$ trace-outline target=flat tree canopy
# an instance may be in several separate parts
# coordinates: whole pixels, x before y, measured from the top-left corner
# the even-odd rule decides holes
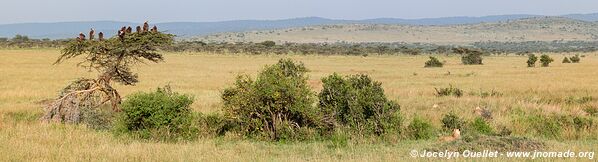
[[[150,31],[147,22],[143,26],[143,31],[140,26],[136,32],[131,32],[131,27],[127,28],[123,27],[119,30],[117,35],[108,39],[103,39],[103,33],[99,32],[98,39],[94,39],[96,32],[92,29],[89,35],[89,39],[86,39],[84,34],[80,33],[77,38],[69,42],[61,52],[62,54],[54,64],[58,64],[70,59],[78,57],[85,57],[78,65],[87,68],[96,70],[99,74],[98,79],[80,79],[72,83],[63,90],[58,98],[46,108],[46,114],[43,119],[52,120],[73,122],[77,123],[79,119],[81,107],[91,108],[100,106],[108,102],[111,103],[113,110],[118,111],[121,98],[117,91],[111,85],[112,80],[124,85],[135,85],[138,81],[138,75],[131,70],[131,66],[147,62],[158,62],[163,61],[163,57],[158,50],[160,47],[172,44],[174,35],[159,32],[155,26]]]

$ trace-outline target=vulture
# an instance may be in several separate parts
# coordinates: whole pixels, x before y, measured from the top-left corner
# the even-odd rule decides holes
[[[131,33],[132,32],[132,28],[130,26],[126,29],[126,33]]]
[[[89,33],[89,39],[91,40],[95,39],[94,38],[95,31],[92,27]]]
[[[126,27],[124,26],[119,30],[125,32],[126,31]]]
[[[155,24],[151,30],[151,32],[158,32],[157,26]]]
[[[99,32],[98,35],[98,37],[99,41],[103,41],[104,40],[104,36],[103,32]]]
[[[78,38],[78,40],[82,40],[80,41],[85,40],[85,36],[81,31]]]
[[[118,35],[120,39],[124,39],[125,31],[126,33],[126,29],[127,28],[123,27],[124,28],[118,31]]]
[[[149,30],[149,25],[147,21],[145,21],[143,25],[143,31],[146,32]]]
[[[140,33],[142,29],[140,28],[142,27],[138,26],[136,28],[136,32],[139,33]]]

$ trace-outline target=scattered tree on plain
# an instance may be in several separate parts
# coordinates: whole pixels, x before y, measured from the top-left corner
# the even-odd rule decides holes
[[[90,69],[95,69],[99,74],[97,79],[80,79],[70,84],[53,103],[46,108],[45,120],[52,120],[65,122],[79,123],[81,114],[80,107],[90,107],[94,108],[105,104],[110,103],[114,111],[119,111],[118,105],[121,101],[120,95],[112,86],[112,81],[125,85],[135,85],[138,81],[138,75],[131,70],[131,66],[148,61],[157,63],[163,60],[162,54],[158,53],[158,47],[172,44],[174,35],[161,33],[157,31],[152,32],[144,31],[133,33],[124,27],[118,31],[118,35],[108,39],[104,39],[101,32],[98,40],[93,39],[95,31],[91,30],[88,38],[82,33],[75,39],[70,41],[61,52],[62,54],[54,64],[58,64],[70,59],[81,56],[85,58],[77,65]]]

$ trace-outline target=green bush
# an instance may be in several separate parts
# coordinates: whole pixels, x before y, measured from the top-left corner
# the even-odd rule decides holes
[[[481,65],[483,64],[482,60],[484,59],[482,57],[483,53],[484,52],[476,49],[472,49],[460,47],[458,48],[453,48],[453,52],[459,54],[463,55],[462,56],[461,60],[464,65]]]
[[[186,95],[182,95],[171,91],[167,86],[166,88],[158,88],[157,91],[149,93],[141,92],[128,96],[122,105],[122,112],[118,117],[116,124],[116,129],[117,133],[125,133],[137,138],[161,140],[169,140],[192,139],[196,134],[196,130],[191,127],[193,117],[189,107],[192,103],[193,99]]]
[[[443,128],[448,131],[453,131],[451,130],[457,129],[464,130],[462,129],[465,124],[465,120],[464,122],[463,119],[459,118],[458,116],[451,112],[451,113],[444,115],[444,116],[441,121],[443,124]]]
[[[418,140],[423,139],[429,139],[434,137],[436,132],[434,128],[430,122],[420,118],[421,117],[415,117],[411,123],[407,126],[407,132],[410,138]]]
[[[452,86],[453,85],[449,85],[449,87],[445,88],[435,88],[436,92],[436,95],[440,97],[443,96],[450,96],[461,97],[463,94],[463,90],[460,89]]]
[[[579,63],[580,62],[580,58],[579,55],[574,55],[576,56],[572,56],[570,59],[571,63]]]
[[[296,63],[289,59],[280,59],[277,64],[265,67],[257,76],[255,81],[247,76],[238,76],[233,87],[226,88],[222,95],[225,116],[229,117],[239,124],[239,130],[241,134],[251,137],[265,138],[270,140],[303,139],[312,138],[321,124],[318,109],[312,106],[314,102],[313,93],[308,86],[306,73],[308,71],[302,63]]]
[[[340,76],[335,73],[322,79],[323,85],[323,89],[318,95],[320,101],[319,106],[323,114],[329,129],[334,129],[330,127],[341,126],[348,127],[358,134],[361,135],[373,134],[380,135],[387,133],[399,134],[401,124],[400,106],[396,103],[387,99],[380,82],[374,81],[367,75],[353,75],[344,77]]]
[[[444,63],[440,61],[435,57],[430,56],[429,58],[431,59],[425,62],[425,66],[423,67],[443,67]]]
[[[538,57],[533,54],[529,54],[528,56],[527,65],[529,67],[535,67],[535,63],[537,62],[538,58]]]
[[[563,61],[562,59],[562,63],[571,63],[571,62],[567,57],[564,57]]]
[[[483,134],[486,135],[492,135],[494,132],[493,128],[482,118],[480,117],[476,117],[473,122],[470,124],[470,128],[476,132],[477,133]]]
[[[540,60],[540,61],[542,65],[542,67],[548,67],[550,63],[554,61],[553,59],[548,56],[549,55],[543,54],[545,55],[541,55]]]

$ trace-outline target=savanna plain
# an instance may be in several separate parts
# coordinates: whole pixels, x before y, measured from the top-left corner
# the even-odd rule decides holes
[[[136,66],[140,81],[136,86],[115,85],[123,97],[138,91],[153,91],[157,87],[169,85],[178,92],[193,96],[194,102],[191,107],[196,112],[217,114],[222,106],[221,95],[223,90],[233,84],[238,74],[247,74],[254,77],[264,66],[275,64],[280,58],[287,58],[304,63],[309,70],[309,84],[315,94],[322,89],[321,78],[336,72],[343,75],[358,74],[368,74],[372,79],[380,81],[388,98],[399,103],[404,128],[416,117],[424,118],[436,128],[441,129],[443,116],[452,113],[470,122],[479,116],[474,111],[477,106],[492,111],[492,119],[487,122],[498,132],[500,128],[510,130],[510,135],[543,142],[542,150],[555,151],[598,151],[598,123],[593,122],[579,127],[559,125],[555,132],[543,132],[552,125],[536,120],[553,120],[552,116],[575,116],[591,122],[598,120],[594,111],[598,105],[598,69],[598,53],[586,53],[579,64],[564,64],[559,61],[564,57],[573,55],[565,53],[553,53],[549,55],[556,60],[548,67],[526,67],[526,56],[484,56],[484,65],[462,65],[459,56],[434,55],[447,63],[441,68],[424,68],[424,62],[429,59],[427,55],[411,56],[372,55],[368,56],[277,55],[231,55],[200,53],[166,53],[164,63]],[[52,65],[61,52],[56,49],[0,50],[0,161],[7,161],[404,161],[409,160],[426,161],[435,159],[414,158],[409,155],[410,150],[422,150],[443,145],[436,137],[448,135],[448,131],[438,131],[434,138],[423,140],[404,138],[385,140],[372,140],[364,139],[350,140],[345,146],[337,147],[333,141],[326,140],[269,142],[228,136],[177,142],[148,141],[117,137],[108,131],[98,131],[79,125],[41,122],[39,118],[43,115],[43,103],[56,97],[57,93],[68,83],[83,76],[94,78],[98,74],[76,66],[77,60],[70,60],[63,64]],[[435,88],[442,88],[450,86],[463,90],[463,96],[438,96]],[[586,158],[547,158],[535,160],[550,160],[592,161]],[[529,159],[488,158],[483,160],[500,161]]]

